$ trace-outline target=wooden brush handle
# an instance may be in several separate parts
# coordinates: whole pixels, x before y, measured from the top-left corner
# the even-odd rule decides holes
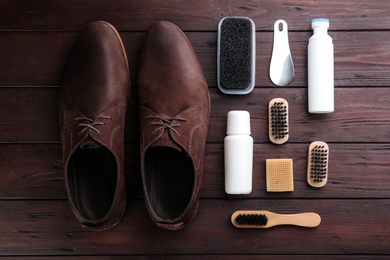
[[[279,214],[273,213],[272,217],[270,217],[268,221],[270,222],[268,224],[271,228],[271,226],[282,225],[294,225],[304,227],[315,227],[319,225],[321,221],[321,219],[319,215],[315,213],[309,212],[304,212],[306,213],[290,214]]]

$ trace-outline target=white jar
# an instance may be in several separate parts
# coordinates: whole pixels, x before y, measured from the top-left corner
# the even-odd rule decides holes
[[[324,18],[318,18],[312,20],[313,35],[310,37],[308,45],[308,111],[311,113],[330,113],[334,112],[334,49],[332,39],[328,34],[329,20]]]
[[[252,190],[252,179],[253,157],[253,138],[249,135],[251,134],[250,127],[250,116],[249,112],[240,110],[233,110],[228,113],[227,118],[227,135],[224,140],[224,154],[225,176],[225,191],[229,194],[249,194]]]

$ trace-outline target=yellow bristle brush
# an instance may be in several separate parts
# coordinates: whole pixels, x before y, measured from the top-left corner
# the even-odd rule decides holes
[[[293,159],[266,159],[266,178],[267,192],[290,192],[294,191],[293,167]]]

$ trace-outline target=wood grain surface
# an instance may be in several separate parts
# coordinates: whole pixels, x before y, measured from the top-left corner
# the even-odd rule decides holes
[[[370,0],[285,1],[281,0],[251,1],[195,1],[153,0],[139,1],[109,0],[63,1],[59,0],[13,1],[0,0],[0,256],[30,259],[145,259],[156,258],[181,259],[269,259],[302,259],[389,258],[390,252],[390,1]],[[68,204],[64,181],[57,103],[64,65],[79,31],[88,23],[95,20],[104,20],[114,24],[123,40],[129,60],[131,79],[131,96],[128,107],[126,124],[125,163],[128,203],[126,215],[118,226],[103,232],[94,232],[82,229],[72,214]],[[194,48],[205,74],[211,95],[211,112],[198,214],[192,223],[182,230],[173,232],[156,227],[149,218],[144,205],[140,169],[136,78],[140,51],[147,28],[159,20],[170,20],[184,31]],[[228,96],[220,93],[216,86],[217,25],[220,19],[229,15],[250,17],[256,23],[256,86],[253,92],[244,96]],[[307,112],[307,42],[312,33],[310,20],[317,17],[330,17],[330,34],[335,48],[335,113],[316,116]],[[250,112],[252,136],[254,141],[253,190],[251,194],[236,196],[224,192],[223,140],[225,136],[227,112],[234,109],[243,109]],[[267,210],[278,213],[289,214],[304,212],[317,212],[323,221],[315,228],[284,226],[267,229],[236,229],[230,222],[230,215],[237,210]],[[295,78],[289,86],[280,88],[273,85],[268,74],[272,50],[273,24],[278,18],[288,22],[290,47],[295,67]],[[306,181],[307,152],[310,142],[318,140],[328,142],[330,151],[328,184],[322,189],[311,188]],[[267,193],[265,185],[265,160],[274,158],[293,158],[294,191],[289,193]],[[285,98],[289,103],[290,139],[285,145],[274,145],[268,139],[267,105],[275,97]]]

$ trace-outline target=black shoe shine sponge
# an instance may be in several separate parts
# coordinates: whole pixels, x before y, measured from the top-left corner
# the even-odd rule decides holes
[[[226,94],[247,94],[253,91],[255,79],[255,50],[255,26],[253,22],[250,18],[244,17],[229,16],[224,18],[219,22],[218,31],[217,62],[217,74],[218,86],[221,91]]]

